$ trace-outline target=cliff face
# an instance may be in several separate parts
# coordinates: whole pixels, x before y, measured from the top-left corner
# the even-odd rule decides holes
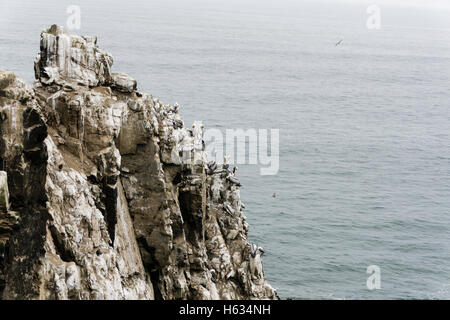
[[[263,273],[260,248],[247,242],[248,229],[239,195],[239,183],[230,172],[228,166],[207,161],[204,149],[202,124],[186,129],[178,113],[178,105],[165,105],[150,95],[136,91],[137,82],[127,75],[112,73],[113,56],[97,47],[96,38],[67,35],[61,27],[53,26],[41,34],[41,50],[35,62],[36,81],[33,89],[10,72],[0,71],[0,153],[2,168],[0,175],[0,295],[5,299],[276,299],[276,292],[266,281]]]

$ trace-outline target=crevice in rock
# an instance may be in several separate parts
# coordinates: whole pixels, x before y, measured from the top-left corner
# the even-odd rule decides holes
[[[181,213],[184,223],[183,227],[187,240],[194,246],[198,247],[203,240],[202,234],[204,226],[203,225],[203,212],[201,196],[196,193],[188,186],[179,189],[178,196],[178,200]]]
[[[117,222],[117,209],[118,191],[116,186],[113,187],[107,184],[106,183],[103,189],[105,194],[105,218],[107,225],[108,232],[113,246],[114,246],[115,234],[115,229]]]
[[[154,292],[155,300],[163,300],[163,298],[161,292],[159,288],[160,276],[160,272],[159,270],[155,270],[157,271],[149,272],[150,276],[150,278],[153,288]]]
[[[194,230],[196,229],[196,225],[192,210],[192,193],[184,191],[179,191],[178,198],[181,213],[184,223],[184,228],[187,240],[192,243],[195,243],[196,239]]]
[[[182,176],[180,172],[177,172],[174,178],[173,179],[172,183],[174,184],[172,185],[178,185],[182,180]]]
[[[67,263],[68,262],[75,261],[75,258],[72,253],[68,250],[66,250],[64,245],[62,241],[58,235],[58,232],[54,226],[50,226],[49,228],[53,243],[55,247],[55,250],[57,254],[61,259],[63,261]]]
[[[6,241],[5,243],[0,242],[0,300],[2,300],[3,292],[5,285],[5,258],[7,253],[9,242],[10,241]]]
[[[150,257],[147,259],[144,258],[144,267],[147,273],[150,277],[151,282],[153,287],[155,300],[163,300],[163,296],[159,287],[160,281],[160,269],[156,262],[154,253],[155,249],[149,246],[144,238],[136,238],[139,245],[145,252],[145,254]]]

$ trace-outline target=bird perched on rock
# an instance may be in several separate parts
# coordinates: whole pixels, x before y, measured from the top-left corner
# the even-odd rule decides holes
[[[229,162],[228,164],[229,158],[229,156],[224,156],[223,167],[222,165],[223,169],[225,169],[227,172],[229,168]]]
[[[207,165],[209,169],[209,170],[214,171],[216,168],[217,170],[217,163],[214,161],[210,161],[210,163],[209,161]]]
[[[239,180],[232,175],[229,175],[227,178],[228,181],[239,186],[241,186],[241,184]]]
[[[229,214],[233,216],[235,212],[234,211],[232,207],[228,204],[226,206],[225,204],[225,209]]]
[[[209,161],[207,164],[210,169],[214,169],[212,168],[217,167],[217,165],[215,161]]]
[[[252,257],[256,257],[257,253],[258,254],[261,256],[265,253],[264,249],[262,247],[255,245],[257,244],[252,244],[251,247],[251,253]]]
[[[217,168],[217,163],[215,161],[211,161],[207,163],[208,173],[208,174],[212,175]]]

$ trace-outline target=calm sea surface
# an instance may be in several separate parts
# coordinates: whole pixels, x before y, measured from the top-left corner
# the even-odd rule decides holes
[[[366,29],[367,3],[276,1],[269,2],[225,1],[75,1],[47,0],[41,1],[0,0],[0,68],[14,71],[29,82],[33,81],[33,61],[39,49],[39,32],[53,23],[66,25],[68,4],[78,4],[81,8],[81,29],[73,32],[98,36],[100,47],[112,53],[115,59],[114,71],[127,73],[136,78],[141,91],[149,92],[168,103],[179,102],[186,125],[201,119],[208,128],[280,128],[280,170],[276,176],[260,176],[258,166],[240,165],[239,176],[243,184],[241,192],[250,226],[250,240],[265,248],[264,264],[266,276],[282,297],[309,299],[450,298],[450,11],[442,9],[408,8],[381,5],[382,29],[374,31]],[[369,291],[366,286],[366,267],[377,264],[381,269],[381,290]],[[334,44],[343,38],[341,46]]]

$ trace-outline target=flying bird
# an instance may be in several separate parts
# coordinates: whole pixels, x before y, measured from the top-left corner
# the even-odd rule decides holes
[[[339,40],[335,45],[336,46],[340,45],[343,41],[343,39]]]

